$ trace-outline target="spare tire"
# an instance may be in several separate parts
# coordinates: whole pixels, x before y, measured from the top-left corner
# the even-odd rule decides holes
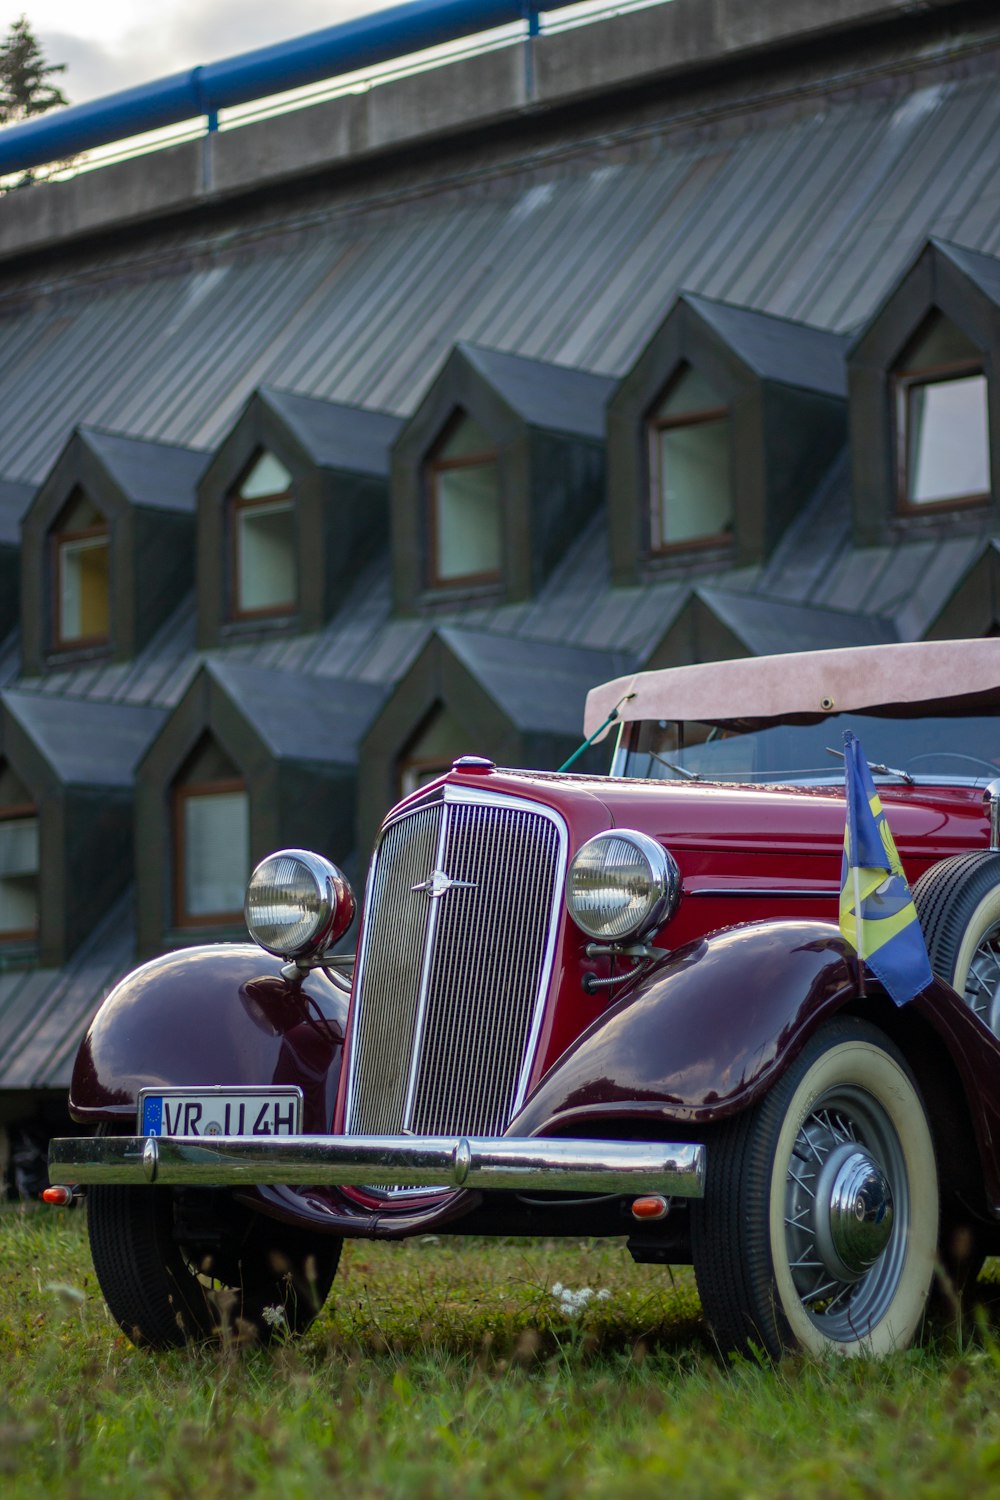
[[[945,859],[924,873],[913,888],[913,896],[934,973],[951,985],[994,1034],[1000,1037],[1000,851],[981,850]]]

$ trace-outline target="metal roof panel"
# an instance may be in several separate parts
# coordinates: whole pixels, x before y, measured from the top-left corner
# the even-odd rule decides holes
[[[402,420],[391,414],[338,404],[263,386],[259,396],[291,430],[318,466],[340,471],[388,477],[391,447],[403,426]]]
[[[7,688],[2,695],[3,704],[35,744],[64,785],[95,786],[131,786],[135,767],[166,718],[160,708],[90,700],[81,697],[53,696]]]

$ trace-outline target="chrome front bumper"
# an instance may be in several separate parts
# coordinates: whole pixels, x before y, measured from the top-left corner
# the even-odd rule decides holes
[[[314,1136],[250,1137],[99,1137],[54,1139],[50,1144],[49,1173],[52,1185],[142,1184],[227,1186],[281,1184],[379,1186],[587,1192],[634,1194],[650,1193],[696,1198],[703,1196],[706,1147],[700,1144],[505,1137]]]

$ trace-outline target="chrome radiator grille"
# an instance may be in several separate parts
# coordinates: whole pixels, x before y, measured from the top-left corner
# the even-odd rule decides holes
[[[562,823],[536,805],[501,797],[470,800],[449,790],[449,797],[409,813],[387,827],[377,851],[368,894],[353,1028],[347,1133],[501,1134],[523,1094],[526,1068],[550,963],[565,856]]]

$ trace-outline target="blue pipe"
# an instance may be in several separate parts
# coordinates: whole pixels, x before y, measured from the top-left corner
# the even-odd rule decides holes
[[[434,46],[525,19],[535,32],[538,11],[562,9],[574,0],[422,0],[411,1],[291,40],[253,51],[0,129],[0,176],[68,158],[89,149],[194,118],[217,115],[218,110],[363,69]]]

